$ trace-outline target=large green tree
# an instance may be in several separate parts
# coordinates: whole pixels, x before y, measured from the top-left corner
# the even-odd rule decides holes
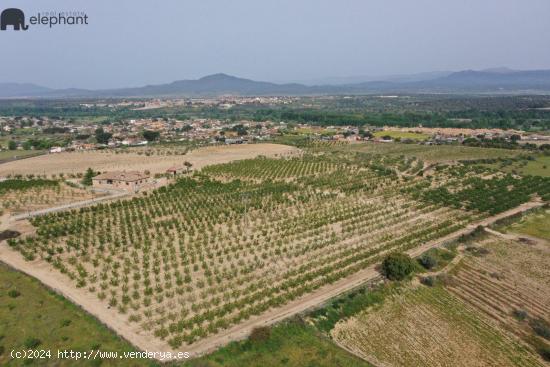
[[[158,140],[160,136],[160,132],[157,131],[145,130],[143,132],[143,137],[148,141],[154,141]]]
[[[103,128],[97,128],[95,132],[95,136],[97,143],[102,144],[107,144],[112,135],[111,133],[105,132]]]

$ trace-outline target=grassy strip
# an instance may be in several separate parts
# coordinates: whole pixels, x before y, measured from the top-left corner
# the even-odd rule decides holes
[[[57,294],[47,289],[35,279],[0,264],[0,366],[41,365],[72,366],[77,364],[84,366],[153,366],[158,364],[148,360],[130,359],[77,361],[68,359],[63,360],[57,359],[57,350],[71,350],[84,352],[90,350],[113,351],[121,352],[135,350],[133,347],[81,309]],[[10,351],[23,349],[52,350],[52,358],[40,360],[18,359],[11,359]]]
[[[292,366],[300,367],[305,366],[327,367],[338,366],[370,366],[367,363],[353,356],[337,346],[331,341],[322,335],[313,327],[307,325],[299,319],[295,319],[279,324],[271,328],[269,337],[265,340],[249,340],[238,342],[234,342],[205,357],[190,361],[185,364],[191,367],[238,367],[245,366],[249,367]]]
[[[550,241],[550,209],[546,208],[542,208],[532,212],[530,214],[522,216],[520,220],[516,223],[511,224],[504,230],[508,231],[532,236],[545,239]]]

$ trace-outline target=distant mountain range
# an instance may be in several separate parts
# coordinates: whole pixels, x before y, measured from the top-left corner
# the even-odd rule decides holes
[[[428,72],[411,74],[400,74],[380,76],[372,76],[364,75],[341,77],[330,77],[298,81],[295,82],[310,86],[321,85],[344,85],[378,81],[401,82],[413,82],[433,79],[450,75],[452,71],[436,71],[432,72]]]
[[[313,95],[346,94],[399,93],[550,93],[550,70],[517,71],[503,68],[497,68],[478,71],[471,70],[456,72],[438,72],[409,75],[391,76],[384,79],[355,82],[353,78],[345,78],[346,83],[342,84],[336,81],[332,84],[307,85],[296,83],[280,84],[246,79],[224,74],[214,74],[195,80],[181,80],[170,83],[132,88],[97,90],[75,89],[52,89],[32,84],[12,83],[0,83],[0,98],[82,98],[133,97],[190,97],[228,95],[259,96],[264,95]]]

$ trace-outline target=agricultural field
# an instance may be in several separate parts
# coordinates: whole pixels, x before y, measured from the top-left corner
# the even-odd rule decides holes
[[[323,158],[310,157],[289,159],[262,158],[209,167],[200,173],[146,195],[128,200],[39,217],[31,220],[38,233],[33,237],[9,242],[29,260],[46,262],[66,276],[73,286],[90,293],[102,302],[109,317],[127,320],[146,335],[167,342],[174,348],[194,343],[238,323],[287,303],[375,263],[383,252],[399,249],[406,250],[460,229],[480,215],[416,200],[402,191],[414,188],[415,182],[399,179],[388,169],[382,169],[381,162],[341,158],[329,163]]]
[[[504,231],[514,233],[537,237],[543,239],[550,241],[550,209],[541,209],[530,214],[522,217],[520,221],[517,222],[503,228]]]
[[[34,179],[8,179],[4,181],[0,181],[0,215],[5,214],[18,214],[70,203],[89,199],[100,196],[100,194],[94,194],[86,190],[73,185],[70,185],[60,180]]]
[[[518,238],[507,238],[503,236],[490,235],[485,238],[474,242],[471,246],[466,248],[466,252],[470,252],[453,272],[453,280],[448,287],[449,291],[469,304],[479,312],[487,316],[500,326],[514,334],[520,339],[529,343],[533,348],[538,349],[546,345],[547,354],[550,349],[550,310],[547,306],[550,302],[550,291],[547,286],[550,279],[550,272],[548,265],[550,250],[546,241],[542,240]]]
[[[57,360],[57,350],[73,350],[82,352],[91,350],[114,351],[119,352],[136,350],[128,343],[123,341],[115,334],[83,311],[77,306],[43,287],[39,282],[21,273],[0,264],[0,366],[18,366],[29,365],[29,360],[19,359],[11,359],[9,352],[13,349],[17,350],[28,349],[51,349],[55,355],[52,360],[32,361],[32,365],[51,365],[54,360],[56,366],[74,366],[75,360]],[[122,360],[114,362],[108,360],[88,362],[80,361],[80,365],[89,366],[154,366],[149,360]]]
[[[508,335],[461,299],[440,286],[432,287],[419,286],[402,289],[387,297],[383,304],[367,310],[352,318],[339,322],[331,332],[332,338],[342,346],[376,365],[415,366],[440,366],[444,365],[463,366],[543,366],[535,353],[519,341]]]
[[[484,166],[492,168],[502,172],[523,175],[533,175],[546,177],[550,177],[550,156],[542,155],[538,155],[531,160],[525,159],[513,160],[503,160],[502,162],[496,163],[484,164]]]
[[[159,149],[144,148],[140,150],[136,148],[116,150],[67,152],[45,155],[14,162],[10,162],[0,165],[0,176],[29,175],[51,176],[63,174],[67,175],[83,173],[87,168],[91,167],[96,171],[132,170],[147,171],[153,173],[163,173],[169,168],[175,166],[182,166],[185,161],[192,163],[194,168],[200,168],[208,164],[223,163],[238,159],[252,158],[261,155],[270,157],[297,154],[299,150],[288,146],[273,144],[244,144],[246,145],[215,146],[198,149],[184,155],[180,154],[159,154]],[[169,152],[174,153],[174,148],[161,148]]]
[[[0,163],[7,162],[13,160],[30,157],[42,154],[44,153],[43,151],[29,150],[2,150],[4,151],[0,151]]]
[[[486,173],[482,168],[465,166],[443,167],[424,177],[417,174],[425,163],[416,158],[356,152],[334,152],[331,145],[325,153],[318,148],[301,154],[277,159],[262,157],[206,166],[201,170],[154,191],[140,194],[128,199],[32,218],[34,234],[8,240],[7,244],[48,277],[52,278],[92,313],[140,346],[152,345],[181,350],[208,345],[208,340],[228,330],[238,330],[239,324],[276,314],[279,309],[313,293],[322,294],[324,288],[379,262],[387,252],[411,250],[464,228],[471,223],[505,211],[537,197],[547,201],[550,188],[547,179],[529,177],[519,178],[503,175],[482,178]]]
[[[533,237],[528,238],[495,232],[487,233],[478,231],[476,236],[464,238],[458,249],[457,261],[445,261],[442,267],[432,269],[430,273],[420,275],[422,285],[417,282],[408,283],[395,287],[386,286],[383,291],[370,291],[370,297],[374,302],[363,306],[361,311],[328,323],[322,316],[331,314],[317,312],[316,323],[321,326],[326,325],[331,337],[341,346],[375,365],[424,366],[454,365],[458,366],[485,365],[512,366],[543,366],[545,358],[550,360],[550,311],[547,306],[550,302],[550,294],[547,285],[550,280],[550,271],[547,266],[550,252],[547,241]],[[544,209],[536,209],[533,214],[525,215],[519,222],[531,221],[529,226],[545,228],[540,218],[544,216]],[[426,255],[437,258],[431,249]]]
[[[443,163],[461,160],[467,160],[497,158],[514,157],[519,155],[522,151],[504,149],[471,147],[459,145],[440,145],[436,146],[413,144],[385,143],[362,142],[362,143],[349,144],[339,149],[360,152],[396,156],[414,157],[429,163]]]

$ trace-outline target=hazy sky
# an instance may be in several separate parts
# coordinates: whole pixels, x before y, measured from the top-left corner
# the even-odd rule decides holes
[[[0,31],[0,82],[30,82],[52,87],[106,88],[161,83],[221,72],[259,80],[278,81],[307,80],[339,76],[399,74],[441,70],[478,69],[503,66],[520,69],[550,68],[550,0],[239,0],[47,0],[2,0],[0,8],[17,7],[24,11],[27,19],[40,11],[85,11],[89,17],[89,26],[30,26],[28,31]]]

